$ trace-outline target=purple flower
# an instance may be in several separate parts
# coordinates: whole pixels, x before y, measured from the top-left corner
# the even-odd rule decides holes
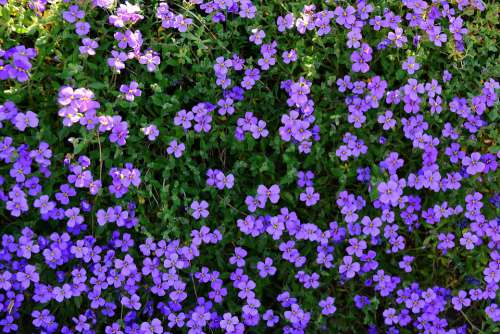
[[[86,22],[82,21],[75,23],[75,29],[76,33],[80,36],[84,36],[88,34],[90,30],[90,24]]]
[[[320,194],[316,192],[315,191],[313,187],[306,187],[305,191],[300,194],[300,201],[305,202],[306,206],[312,206],[316,204],[319,200],[320,198]]]
[[[176,115],[174,119],[174,125],[179,126],[181,126],[185,129],[190,129],[192,125],[191,121],[194,119],[194,115],[192,111],[187,112],[186,110],[180,110]]]
[[[290,49],[292,50],[282,52],[282,56],[283,62],[286,64],[291,64],[289,63],[293,62],[297,61],[298,58],[297,53],[294,49]]]
[[[393,180],[389,180],[387,183],[381,182],[377,187],[377,189],[379,193],[379,198],[382,203],[389,204],[389,203],[393,205],[393,206],[397,205],[399,199],[402,193],[402,190],[399,183]]]
[[[128,57],[126,53],[120,51],[120,52],[113,50],[112,52],[111,50],[112,57],[107,59],[107,63],[112,69],[118,73],[120,73],[122,69],[126,68],[125,67],[125,63],[128,59]]]
[[[356,19],[355,15],[356,11],[354,7],[350,6],[348,6],[345,10],[341,7],[339,6],[335,9],[334,14],[337,16],[336,21],[339,25],[342,25],[348,28],[353,25]]]
[[[174,155],[175,158],[180,158],[183,154],[185,149],[185,145],[184,144],[180,142],[178,144],[177,140],[173,139],[169,144],[169,146],[167,149],[167,154],[172,155]]]
[[[259,185],[257,189],[257,196],[260,201],[264,203],[269,199],[271,203],[275,204],[279,201],[280,197],[280,189],[278,185],[273,185],[269,188],[268,188],[264,185]]]
[[[405,269],[403,270],[408,273],[412,271],[411,264],[415,258],[412,256],[405,255],[404,257],[403,255],[403,260],[399,262],[399,266],[401,269]]]
[[[156,125],[152,124],[141,129],[144,135],[146,135],[150,141],[154,141],[159,134],[159,131]]]
[[[147,50],[144,54],[139,57],[139,63],[145,65],[146,65],[148,72],[152,72],[156,71],[158,67],[161,62],[160,58],[158,55],[158,53],[152,50]]]
[[[32,128],[36,128],[38,126],[39,122],[37,114],[31,111],[27,111],[26,113],[19,113],[15,116],[14,120],[14,124],[18,130],[22,131],[22,132],[28,127]]]
[[[289,29],[293,28],[294,24],[294,19],[295,21],[293,14],[290,13],[285,16],[286,17],[279,16],[277,19],[278,30],[279,32],[283,32],[287,29]]]
[[[473,175],[483,172],[485,168],[485,164],[481,161],[481,154],[477,152],[473,152],[470,157],[466,156],[462,159],[462,165],[467,168],[466,170],[468,174]]]
[[[257,264],[257,268],[259,271],[259,276],[263,278],[267,277],[268,276],[274,276],[276,272],[277,268],[273,266],[273,261],[271,258],[267,257],[264,261],[264,262],[259,261]]]
[[[88,38],[84,38],[82,41],[82,46],[79,47],[79,50],[82,55],[87,55],[92,56],[96,54],[95,51],[95,49],[99,47],[99,46],[98,42],[92,39]]]
[[[229,263],[231,264],[235,264],[239,267],[243,267],[245,265],[245,261],[244,259],[248,253],[247,252],[246,250],[240,247],[237,247],[236,246],[234,255],[229,259]]]
[[[335,298],[329,296],[325,299],[320,301],[319,304],[320,309],[321,307],[321,313],[324,315],[330,315],[335,313],[336,312],[336,308],[334,304],[335,300]]]
[[[462,310],[463,307],[467,307],[470,306],[471,302],[471,299],[467,298],[467,292],[462,290],[461,289],[458,293],[458,295],[453,297],[451,301],[453,305],[453,308],[458,311]]]
[[[414,55],[407,58],[407,59],[403,64],[402,69],[406,71],[407,71],[407,73],[411,75],[415,73],[416,71],[420,69],[420,64],[416,63]]]
[[[70,6],[68,11],[63,12],[63,18],[69,23],[73,23],[80,19],[83,19],[85,15],[85,12],[79,9],[78,5],[73,5],[71,6]]]
[[[407,41],[407,37],[403,35],[403,31],[401,28],[397,28],[393,31],[395,32],[389,32],[388,37],[389,40],[394,43],[396,47],[401,48]]]
[[[387,325],[390,325],[397,324],[399,320],[398,321],[398,316],[396,315],[396,311],[394,308],[391,308],[384,310],[383,315],[384,319],[384,323]]]
[[[252,35],[249,37],[249,41],[252,42],[257,45],[261,45],[263,40],[264,39],[266,35],[264,31],[262,30],[257,29],[253,29],[252,31]]]
[[[34,207],[39,208],[40,212],[40,214],[46,214],[55,208],[56,204],[55,202],[51,201],[49,201],[49,196],[45,195],[42,195],[42,196],[34,201]]]
[[[225,188],[229,189],[233,188],[234,184],[234,175],[232,174],[224,175],[224,173],[220,172],[215,176],[216,182],[216,187],[221,190]]]
[[[367,55],[365,56],[357,51],[354,51],[351,55],[351,61],[353,62],[352,67],[352,71],[354,72],[358,72],[365,73],[369,71],[370,68],[367,62],[371,60],[371,55]]]
[[[120,92],[124,94],[126,100],[129,101],[134,101],[135,97],[137,97],[141,96],[142,92],[138,87],[139,87],[137,82],[136,81],[132,81],[129,85],[124,85],[124,84],[120,86]]]
[[[192,217],[196,219],[194,220],[199,220],[200,218],[204,218],[208,217],[209,213],[208,208],[208,204],[206,201],[202,200],[201,202],[195,201],[193,201],[190,207],[193,211],[192,213]]]
[[[343,261],[343,262],[339,267],[339,273],[342,274],[346,273],[345,274],[347,278],[353,278],[357,272],[359,272],[360,268],[360,264],[356,262],[353,262],[353,260],[351,256],[344,256]]]
[[[251,125],[250,130],[251,133],[253,138],[257,139],[261,137],[267,137],[269,133],[269,132],[266,128],[266,122],[262,120],[260,120],[256,123]]]
[[[39,275],[36,269],[37,268],[32,265],[26,265],[26,266],[23,271],[19,271],[16,275],[16,280],[20,283],[22,288],[24,289],[28,289],[32,281],[34,283],[39,283]]]
[[[124,121],[119,121],[115,123],[114,122],[109,139],[111,143],[116,143],[120,146],[124,146],[126,144],[126,140],[128,137],[129,132],[128,129],[128,123]]]
[[[222,318],[219,323],[221,328],[227,333],[234,333],[237,327],[238,329],[239,327],[239,321],[238,317],[234,316],[233,316],[229,313],[224,313]]]

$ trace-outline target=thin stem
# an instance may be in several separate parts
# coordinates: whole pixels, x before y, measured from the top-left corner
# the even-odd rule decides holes
[[[478,332],[479,333],[483,333],[483,331],[473,324],[469,318],[467,316],[461,309],[460,312],[468,323],[471,325],[472,329]]]

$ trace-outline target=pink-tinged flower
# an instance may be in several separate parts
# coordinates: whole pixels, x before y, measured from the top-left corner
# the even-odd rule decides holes
[[[82,41],[82,46],[79,47],[79,50],[82,55],[87,55],[92,56],[96,54],[95,49],[99,47],[99,46],[98,42],[92,39],[88,38],[84,38]]]
[[[289,64],[298,60],[297,52],[293,49],[292,49],[288,51],[284,51],[282,54],[282,57],[283,61],[285,64]]]
[[[141,129],[144,135],[146,135],[150,141],[154,141],[159,134],[159,131],[156,125],[152,124]]]
[[[156,71],[158,67],[161,62],[160,58],[158,55],[158,53],[152,50],[147,50],[144,54],[139,57],[139,63],[145,65],[146,65],[148,72],[152,72]]]
[[[135,97],[137,97],[141,96],[142,92],[138,87],[139,87],[138,83],[136,81],[132,81],[129,85],[122,84],[120,87],[120,92],[124,94],[126,100],[129,101],[134,101]]]
[[[262,30],[257,29],[253,29],[252,31],[252,35],[249,37],[249,41],[252,42],[257,45],[261,45],[266,35],[264,31]]]
[[[396,47],[400,48],[408,41],[406,36],[403,35],[403,30],[399,27],[395,29],[394,32],[389,32],[388,37],[388,39],[394,43]]]
[[[177,140],[173,139],[169,144],[169,146],[167,149],[167,153],[170,155],[174,155],[175,158],[179,158],[183,155],[185,148],[185,144],[184,144],[181,142],[178,143]]]

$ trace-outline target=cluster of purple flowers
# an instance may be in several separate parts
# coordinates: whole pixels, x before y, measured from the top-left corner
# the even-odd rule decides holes
[[[128,191],[130,186],[139,187],[141,180],[141,173],[139,169],[133,167],[132,163],[126,163],[124,168],[111,168],[109,174],[112,178],[112,183],[109,187],[110,193],[114,194],[116,198],[120,198],[125,195]]]
[[[120,205],[114,207],[110,207],[105,210],[103,209],[99,209],[96,214],[97,219],[97,223],[101,226],[110,223],[115,223],[117,227],[124,227],[129,229],[133,227],[138,223],[138,219],[135,216],[135,206],[130,203],[125,211]],[[122,250],[125,251],[122,246],[128,243],[123,243],[122,239],[121,244]],[[128,235],[128,240],[130,240],[130,235],[124,234],[125,239],[125,235]],[[133,245],[133,240],[131,245]]]
[[[300,194],[299,199],[304,202],[305,202],[306,206],[313,206],[318,202],[320,198],[320,194],[314,190],[313,183],[314,173],[309,170],[305,172],[300,170],[297,174],[297,185],[302,188],[305,187],[305,191]]]
[[[135,5],[128,2],[120,4],[116,10],[116,15],[110,15],[108,19],[109,24],[113,25],[113,26],[118,28],[122,28],[128,25],[133,25],[142,20],[144,16],[140,14],[141,10],[140,5]],[[109,9],[113,4],[108,0],[104,0],[104,2],[108,2],[110,6],[105,6],[105,3],[103,3],[103,0],[96,0],[101,2],[101,6]]]
[[[208,133],[212,128],[212,111],[216,108],[213,104],[206,102],[201,102],[194,106],[191,111],[181,110],[176,114],[173,121],[174,125],[182,127],[185,131],[192,129],[197,133],[203,132]]]
[[[267,124],[264,120],[260,120],[251,112],[246,112],[244,117],[238,118],[237,122],[237,126],[235,130],[235,137],[242,142],[245,138],[245,133],[249,131],[254,139],[264,138],[268,136],[270,132],[266,129]]]
[[[302,77],[296,82],[289,80],[283,81],[280,86],[288,93],[289,97],[287,101],[288,106],[296,108],[290,110],[288,114],[282,115],[281,120],[282,125],[279,129],[279,134],[282,140],[286,142],[292,141],[298,145],[299,152],[306,154],[311,153],[312,141],[319,141],[319,126],[314,125],[315,118],[314,114],[314,101],[308,97],[312,83]]]
[[[63,19],[68,23],[73,24],[75,28],[75,32],[82,38],[82,44],[79,48],[80,54],[91,56],[95,55],[95,49],[99,47],[98,42],[94,39],[87,37],[89,35],[91,27],[89,23],[83,20],[85,17],[85,11],[75,4],[70,6],[66,12],[65,10],[62,14]]]
[[[343,135],[343,142],[344,144],[339,147],[336,151],[336,156],[338,156],[341,161],[347,161],[351,156],[356,158],[367,153],[368,149],[363,140],[359,139],[354,135],[348,132]]]
[[[0,128],[3,128],[4,124],[2,122],[9,121],[18,131],[24,132],[28,128],[37,128],[39,124],[39,120],[37,114],[31,111],[24,112],[20,112],[15,104],[11,101],[6,101],[0,105]]]
[[[122,121],[121,116],[115,116],[97,115],[97,111],[100,107],[100,103],[95,100],[95,95],[91,90],[84,88],[73,89],[71,86],[63,86],[59,91],[58,102],[61,107],[58,113],[60,117],[63,117],[63,124],[69,127],[77,123],[89,130],[97,129],[99,133],[111,132],[109,138],[110,142],[115,143],[120,146],[125,145],[129,134],[127,121]]]
[[[177,15],[169,9],[168,3],[162,2],[158,6],[156,13],[156,17],[162,21],[161,26],[166,29],[172,28],[176,29],[180,32],[186,32],[189,26],[192,25],[192,18],[186,18],[179,14]]]
[[[147,72],[153,72],[157,71],[161,61],[159,54],[150,48],[142,51],[143,43],[142,32],[139,30],[131,30],[132,26],[144,18],[141,14],[141,9],[138,5],[134,5],[128,2],[121,4],[116,10],[116,15],[109,15],[109,23],[116,28],[121,29],[114,33],[114,37],[117,44],[111,52],[111,56],[107,61],[108,66],[114,71],[118,73],[125,69],[125,64],[128,60],[135,59],[141,64],[146,66]],[[184,20],[183,25],[187,24]]]
[[[19,45],[6,50],[0,49],[0,81],[11,79],[22,83],[28,81],[30,77],[29,72],[32,67],[31,60],[37,56],[36,50],[32,48],[27,48],[23,45]]]
[[[91,160],[86,156],[79,156],[77,161],[73,163],[69,162],[67,163],[70,174],[68,175],[67,180],[70,184],[72,184],[77,188],[88,188],[91,195],[97,195],[102,186],[101,179],[94,180],[92,173],[89,169],[91,164]]]
[[[233,174],[228,174],[226,175],[221,171],[217,169],[208,169],[206,173],[207,178],[206,182],[208,186],[215,187],[220,190],[227,189],[231,189],[234,187],[234,183],[235,179]]]
[[[47,4],[47,0],[30,0],[28,3],[28,7],[34,11],[37,16],[42,16],[46,9]]]

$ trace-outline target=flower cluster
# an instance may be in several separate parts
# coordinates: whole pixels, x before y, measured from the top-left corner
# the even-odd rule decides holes
[[[158,7],[156,11],[156,17],[160,19],[162,22],[161,26],[166,29],[171,28],[177,29],[180,32],[186,32],[189,26],[192,25],[192,18],[186,18],[181,15],[177,15],[169,9],[168,3],[161,2]]]
[[[212,13],[212,21],[215,23],[221,22],[225,22],[228,14],[235,14],[242,18],[251,19],[255,18],[257,10],[256,6],[252,2],[251,0],[218,1],[204,3],[206,2],[202,0],[189,0],[190,3],[194,4],[199,6],[200,10],[204,11],[207,15]]]
[[[0,49],[0,81],[11,79],[22,83],[27,81],[31,78],[29,72],[32,67],[31,60],[37,56],[36,50],[32,48],[27,48],[23,45],[18,45],[6,50]]]
[[[101,133],[110,132],[109,138],[110,142],[115,143],[120,146],[125,145],[129,134],[127,121],[122,121],[121,116],[110,116],[102,115],[98,116],[97,112],[100,107],[100,103],[95,100],[94,94],[91,90],[84,88],[73,89],[71,86],[64,86],[59,90],[58,102],[61,107],[58,113],[60,117],[63,117],[63,125],[69,127],[75,124],[79,124],[90,131],[96,129]]]
[[[337,149],[336,154],[340,159],[342,161],[347,161],[351,156],[356,158],[367,153],[368,148],[365,144],[363,140],[359,139],[354,135],[348,132],[343,135],[342,140],[344,144]]]
[[[37,128],[39,124],[39,120],[37,114],[31,111],[24,112],[20,112],[15,104],[11,101],[5,101],[5,103],[0,106],[0,128],[4,127],[3,121],[7,121],[11,123],[18,131],[24,132],[28,128]]]
[[[112,183],[109,187],[110,193],[114,194],[116,198],[120,198],[124,196],[128,191],[130,186],[139,187],[141,180],[141,173],[138,169],[133,167],[131,163],[126,163],[124,168],[111,168],[109,174],[112,178]]]
[[[296,83],[291,80],[283,81],[280,86],[288,93],[289,97],[287,101],[289,107],[294,107],[298,109],[291,109],[288,114],[282,115],[281,120],[282,125],[279,129],[279,133],[282,140],[286,142],[291,141],[297,143],[300,152],[306,154],[311,152],[312,140],[318,141],[320,139],[318,126],[314,124],[315,119],[314,114],[314,101],[308,97],[312,83],[302,77]]]

